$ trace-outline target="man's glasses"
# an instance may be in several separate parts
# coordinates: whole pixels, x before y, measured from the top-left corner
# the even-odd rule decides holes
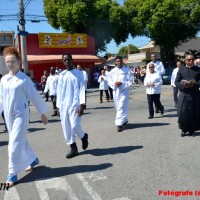
[[[149,67],[149,69],[154,69],[154,67]]]

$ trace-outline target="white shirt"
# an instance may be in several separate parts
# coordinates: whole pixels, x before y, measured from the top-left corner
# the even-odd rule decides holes
[[[80,70],[76,69],[74,69],[70,71],[64,70],[64,71],[60,73],[58,82],[57,93],[57,107],[60,108],[60,112],[67,112],[68,109],[72,109],[70,110],[77,108],[81,104],[85,104],[85,88],[83,74]]]
[[[85,84],[85,89],[87,89],[88,76],[86,71],[82,70],[84,80]]]
[[[98,82],[100,83],[99,88],[101,90],[108,90],[108,84],[107,77],[108,76],[103,75],[99,76]]]
[[[179,68],[178,67],[174,69],[172,73],[171,80],[171,84],[174,88],[175,86],[176,88],[175,81]]]
[[[146,87],[146,94],[160,94],[161,92],[162,79],[160,75],[158,73],[154,72],[153,74],[149,73],[146,76],[144,80],[144,85],[147,86],[147,84],[153,83],[156,85],[154,86],[150,86]]]
[[[51,96],[53,96],[51,95],[56,96],[57,92],[58,77],[58,75],[56,74],[54,75],[50,75],[47,79],[46,85],[45,86],[44,93],[48,92],[49,89],[49,95]]]
[[[156,60],[156,62],[151,61],[151,62],[147,64],[146,74],[150,73],[149,72],[149,66],[152,62],[153,63],[155,68],[154,67],[154,71],[160,75],[160,76],[164,74],[165,74],[165,69],[163,63],[160,61]]]
[[[134,81],[134,77],[132,75],[130,71],[127,67],[123,66],[122,68],[115,67],[115,68],[111,70],[109,74],[107,79],[108,81],[109,86],[115,91],[118,90],[122,91],[121,90],[127,89],[132,85]],[[122,85],[119,87],[115,86],[115,82],[122,82]]]

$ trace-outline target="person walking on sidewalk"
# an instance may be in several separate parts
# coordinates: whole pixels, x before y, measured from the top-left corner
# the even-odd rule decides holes
[[[149,66],[152,62],[154,65],[154,72],[157,73],[162,79],[162,75],[166,74],[165,73],[165,69],[164,66],[162,62],[156,59],[156,54],[152,53],[151,56],[151,62],[147,64],[146,75],[149,73]],[[160,111],[155,104],[155,113],[159,113]]]
[[[105,70],[103,70],[102,69],[101,74],[99,77],[98,81],[100,84],[99,83],[100,98],[100,103],[103,103],[103,91],[105,91],[107,101],[109,101],[109,97],[108,88],[109,87],[108,84],[107,78],[105,74]]]
[[[173,70],[171,78],[171,85],[173,89],[173,95],[174,99],[175,107],[177,107],[178,97],[178,87],[176,87],[175,82],[175,81],[178,71],[180,68],[182,64],[181,65],[181,61],[177,61],[176,64],[177,67]]]
[[[154,71],[154,65],[155,64],[151,63],[147,66],[149,67],[149,72],[146,76],[144,80],[144,86],[146,86],[146,91],[148,103],[149,112],[149,116],[148,119],[152,119],[154,116],[154,112],[153,103],[155,103],[156,107],[161,111],[161,115],[163,115],[164,111],[164,107],[162,105],[160,101],[160,97],[162,81],[161,75],[160,77],[159,74]]]
[[[12,47],[8,47],[4,49],[3,54],[5,61],[6,66],[10,72],[2,77],[0,87],[0,114],[4,109],[4,114],[9,136],[8,153],[9,158],[7,182],[11,188],[18,180],[17,174],[20,172],[25,170],[28,171],[32,170],[35,165],[39,164],[39,160],[36,156],[29,144],[27,140],[27,133],[29,118],[29,112],[28,101],[31,101],[41,115],[41,119],[44,124],[48,124],[48,120],[45,114],[43,114],[47,112],[48,108],[46,104],[39,93],[35,88],[33,83],[29,77],[24,73],[20,71],[20,58],[19,53],[16,48]]]
[[[113,91],[113,95],[115,107],[117,112],[116,114],[115,123],[117,127],[117,131],[119,132],[123,131],[123,127],[128,121],[128,113],[129,93],[129,88],[133,83],[133,77],[130,71],[127,67],[123,65],[123,58],[120,56],[116,56],[115,60],[116,64],[116,67],[110,71],[110,72],[107,78],[109,86],[112,87]]]
[[[48,74],[46,70],[44,70],[43,75],[41,78],[41,81],[39,85],[41,85],[42,89],[41,87],[42,91],[42,95],[44,92],[44,91],[46,83],[48,76]],[[47,102],[49,98],[49,92],[46,92],[45,95],[46,100],[45,101]]]
[[[86,150],[88,146],[88,134],[83,132],[81,125],[81,117],[83,113],[85,102],[85,85],[83,76],[82,72],[77,69],[73,68],[73,62],[72,55],[68,53],[62,54],[62,61],[66,68],[63,72],[61,72],[58,79],[57,96],[57,108],[59,108],[60,115],[62,127],[64,135],[66,142],[71,148],[70,152],[66,156],[67,159],[72,158],[78,155],[78,149],[75,141],[75,137],[78,136],[82,141],[82,150]]]
[[[50,76],[48,76],[44,91],[44,93],[47,93],[49,90],[49,95],[50,95],[53,106],[54,114],[53,112],[52,116],[57,116],[57,112],[56,101],[57,92],[58,76],[60,76],[56,74],[56,69],[55,67],[51,67],[50,70]]]
[[[87,73],[79,63],[77,66],[77,69],[81,71],[83,74],[85,86],[85,102],[84,109],[86,109],[87,105],[86,106],[87,98],[87,90],[88,78],[88,74]]]
[[[109,86],[108,85],[109,89],[108,87],[109,93],[110,100],[113,100],[113,89]],[[110,66],[105,66],[105,75],[108,76],[109,72],[110,74],[111,68]]]

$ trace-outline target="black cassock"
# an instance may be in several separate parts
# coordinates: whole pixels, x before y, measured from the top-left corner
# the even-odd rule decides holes
[[[180,92],[179,94],[177,111],[178,113],[178,118],[179,128],[183,130],[181,131],[187,132],[191,132],[195,131],[200,130],[200,89],[199,91],[200,85],[200,69],[196,66],[191,67],[191,68],[184,66],[179,69],[175,82],[175,84],[178,88]],[[181,82],[181,80],[188,80],[186,81],[192,80],[193,78],[196,82],[193,87],[189,88],[185,88]]]

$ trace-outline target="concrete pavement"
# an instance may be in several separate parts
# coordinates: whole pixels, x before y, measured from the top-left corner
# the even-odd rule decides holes
[[[19,174],[19,184],[7,191],[0,191],[0,199],[33,200],[46,199],[95,200],[131,200],[184,199],[199,199],[198,193],[199,187],[199,179],[200,171],[199,160],[200,142],[199,137],[200,133],[198,132],[196,137],[187,137],[181,138],[177,123],[176,109],[174,107],[171,87],[164,85],[161,100],[165,108],[164,117],[157,113],[153,119],[148,119],[148,109],[144,86],[133,86],[130,92],[129,117],[129,123],[123,132],[118,133],[114,124],[115,112],[113,102],[99,104],[99,93],[94,91],[87,94],[88,98],[87,108],[82,118],[83,129],[89,134],[89,147],[85,152],[81,148],[81,141],[77,139],[77,143],[79,151],[79,156],[69,160],[65,158],[69,148],[65,143],[60,122],[59,117],[50,117],[53,112],[51,102],[48,102],[49,108],[49,124],[45,127],[39,120],[39,116],[33,106],[30,106],[31,112],[28,137],[30,143],[40,160],[40,165],[30,173],[23,172]],[[8,161],[7,152],[7,146],[8,138],[7,133],[0,132],[0,183],[4,183],[7,175],[7,165]],[[0,131],[4,128],[1,118]],[[175,192],[180,196],[175,198]],[[177,191],[182,192],[181,195]]]

